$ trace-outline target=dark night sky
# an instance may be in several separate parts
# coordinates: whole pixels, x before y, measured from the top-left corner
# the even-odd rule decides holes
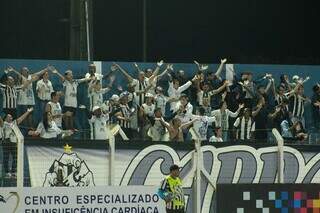
[[[319,64],[320,60],[318,23],[320,19],[318,14],[319,8],[311,4],[311,1],[261,0],[201,0],[197,1],[181,0],[163,0],[159,1],[147,0],[147,45],[148,61],[155,61],[161,58],[171,62],[192,62],[195,58],[202,62],[217,62],[220,57],[227,57],[235,63]],[[6,0],[0,3],[1,44],[0,57],[5,58],[32,58],[55,59],[68,59],[69,31],[68,23],[61,21],[69,16],[69,8],[68,1],[62,0],[51,1],[35,0],[31,6],[30,1]],[[142,0],[93,0],[93,22],[94,60],[142,61]]]

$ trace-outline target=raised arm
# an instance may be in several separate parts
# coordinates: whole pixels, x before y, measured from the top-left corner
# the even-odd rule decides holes
[[[170,71],[174,70],[173,69],[173,65],[172,64],[168,64],[166,68],[162,73],[157,76],[158,79],[160,79]]]
[[[278,106],[274,109],[276,110],[272,113],[269,113],[268,116],[269,118],[274,119],[280,111],[281,109],[282,108]]]
[[[219,87],[219,88],[215,90],[211,90],[209,94],[210,95],[212,96],[213,95],[220,93],[222,90],[223,92],[223,88],[224,90],[227,86],[229,82],[230,81],[226,80],[223,85]]]
[[[302,79],[301,84],[303,84],[309,80],[311,78],[308,76],[303,80]]]
[[[238,82],[238,84],[239,84],[253,97],[255,97],[255,94],[254,93],[248,86],[241,82]]]
[[[233,112],[227,109],[227,111],[229,115],[229,116],[234,118],[238,116],[242,108],[243,109],[244,108],[244,104],[239,104],[239,106],[236,112]]]
[[[162,125],[170,131],[170,129],[172,129],[169,123],[164,120],[162,116],[161,118],[157,118],[153,119],[156,120],[154,121],[159,120]]]
[[[32,80],[33,81],[34,81],[38,80],[40,76],[44,74],[45,72],[49,70],[49,68],[47,67],[43,69],[38,72],[31,74]]]
[[[17,119],[17,125],[18,125],[23,122],[23,121],[33,110],[32,106],[31,108],[28,108],[26,112],[18,118]]]
[[[141,72],[142,72],[142,71],[136,62],[133,63],[133,64],[136,69],[138,72],[138,73]]]
[[[65,77],[61,74],[59,73],[57,69],[53,68],[54,69],[50,69],[52,73],[58,75],[63,83],[65,81]]]
[[[92,80],[94,78],[90,77],[88,78],[84,78],[78,79],[76,80],[80,83],[88,82]]]
[[[293,90],[292,90],[285,94],[288,98],[292,96],[293,94],[297,92],[298,88],[302,85],[298,83]]]
[[[265,89],[265,93],[269,93],[268,92],[271,87],[272,83],[272,79],[269,79],[269,81]]]
[[[187,128],[193,124],[194,122],[198,120],[198,118],[196,118],[192,120],[181,125],[180,128],[182,129]]]
[[[220,78],[221,73],[223,69],[224,64],[228,61],[227,60],[225,57],[225,59],[221,59],[221,62],[215,74],[216,77],[219,78]]]
[[[274,80],[273,78],[271,79],[272,85],[271,84],[272,92],[275,98],[277,95],[277,93]]]
[[[125,117],[122,113],[123,112],[119,112],[115,113],[115,115],[118,120],[129,121],[130,121],[130,119]]]
[[[120,71],[127,79],[130,84],[133,80],[133,78],[129,75],[127,71],[122,68],[119,64],[115,63],[113,65],[117,67]]]
[[[192,82],[194,82],[198,80],[197,76],[195,75],[192,80],[187,82],[183,85],[178,88],[178,92],[180,92],[180,93],[184,91],[189,88],[192,84]]]
[[[161,67],[163,64],[163,60],[162,60],[158,62],[157,61],[157,66],[153,73],[150,77],[149,79],[149,83],[150,83],[157,77]]]
[[[13,72],[19,76],[21,78],[25,78],[25,77],[21,75],[22,74],[13,68],[14,67],[8,66],[7,71],[9,72]]]
[[[254,117],[259,113],[262,108],[262,104],[258,104],[257,107],[257,109],[256,110],[252,112],[252,117]]]

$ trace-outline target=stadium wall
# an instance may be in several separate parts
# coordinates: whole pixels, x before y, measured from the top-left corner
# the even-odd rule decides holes
[[[25,164],[27,172],[24,183],[32,187],[47,186],[54,186],[51,177],[55,170],[57,165],[63,165],[64,159],[68,159],[72,164],[81,166],[70,166],[64,169],[65,173],[69,177],[68,182],[69,186],[102,186],[108,183],[109,156],[108,145],[103,141],[68,141],[75,155],[66,158],[63,148],[64,142],[26,140],[25,145],[27,158]],[[195,183],[192,157],[194,153],[194,146],[193,142],[185,143],[170,143],[132,142],[117,142],[115,158],[115,185],[120,186],[138,185],[159,186],[160,182],[169,172],[170,165],[175,163],[182,167],[181,175],[184,180],[184,190],[187,200],[187,212],[191,213],[193,209]],[[265,144],[225,144],[202,144],[203,167],[209,174],[210,179],[214,184],[249,183],[277,183],[277,162],[278,150],[276,146]],[[285,145],[284,150],[284,183],[320,183],[320,150],[319,146],[301,145]],[[201,179],[201,190],[202,212],[214,212],[215,206],[215,190],[202,174]],[[82,182],[77,180],[82,174]]]

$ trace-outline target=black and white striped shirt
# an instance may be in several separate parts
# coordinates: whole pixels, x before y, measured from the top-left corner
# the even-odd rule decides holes
[[[289,110],[292,114],[293,117],[303,117],[304,111],[304,106],[305,100],[302,96],[294,94],[294,95],[291,96],[289,100]]]
[[[131,111],[128,105],[126,105],[120,104],[120,110],[122,114],[122,116],[126,118],[130,118]],[[119,125],[124,128],[131,128],[130,121],[120,120],[119,121]]]
[[[238,128],[238,139],[242,140],[246,140],[251,139],[251,133],[255,131],[255,123],[252,119],[252,118],[247,119],[243,116],[244,117],[238,117],[235,122],[234,125],[234,127]]]
[[[7,85],[1,84],[0,85],[1,90],[3,97],[3,108],[10,109],[16,109],[17,105],[17,93],[23,88],[20,86],[15,86],[11,87]]]
[[[277,94],[275,96],[275,102],[276,106],[282,104],[286,99],[287,101],[287,97],[285,95],[279,96],[281,95]],[[287,104],[286,106],[286,110],[290,111],[289,110],[289,108]]]
[[[142,105],[145,101],[145,93],[142,92],[146,89],[147,85],[147,84],[146,80],[142,82],[136,79],[134,79],[132,83],[133,84],[135,85],[135,92],[139,92],[140,94],[136,96],[136,104],[140,106],[142,106]]]

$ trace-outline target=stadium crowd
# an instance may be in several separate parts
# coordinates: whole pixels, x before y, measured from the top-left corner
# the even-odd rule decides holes
[[[137,70],[138,76],[133,76],[117,63],[113,63],[107,75],[97,74],[95,64],[89,64],[87,74],[80,79],[74,79],[72,70],[61,71],[50,65],[38,72],[31,73],[27,67],[23,67],[18,71],[10,67],[3,71],[0,84],[2,97],[2,118],[0,118],[0,137],[5,143],[16,142],[14,127],[26,128],[25,136],[47,138],[71,137],[78,130],[74,123],[77,108],[87,108],[91,139],[107,139],[108,132],[118,123],[127,139],[161,141],[187,141],[196,136],[202,141],[217,142],[223,142],[235,140],[245,140],[266,141],[269,137],[270,129],[277,128],[283,137],[303,142],[308,139],[304,117],[305,105],[311,103],[314,125],[319,131],[320,123],[320,84],[313,85],[313,94],[310,98],[304,94],[304,84],[310,77],[302,78],[296,75],[291,78],[287,75],[281,75],[278,85],[271,74],[254,78],[254,73],[249,71],[237,74],[232,65],[226,64],[227,60],[222,59],[217,71],[210,71],[209,66],[201,64],[195,61],[196,69],[192,77],[188,78],[183,70],[175,71],[172,64],[165,64],[161,61],[157,63],[154,69],[141,70],[135,62],[132,66]],[[79,84],[86,84],[89,106],[79,106],[77,99],[78,88]],[[62,91],[54,91],[50,78],[53,74],[58,76],[63,87]],[[114,86],[115,78],[120,75],[124,75],[127,85],[125,89],[120,85]],[[39,123],[35,124],[33,117],[33,109],[36,103],[40,105],[39,110],[35,113],[42,115]],[[102,79],[108,82],[107,86],[103,88]],[[226,74],[225,80],[221,74],[225,68]],[[108,99],[104,98],[106,93],[112,93]]]

